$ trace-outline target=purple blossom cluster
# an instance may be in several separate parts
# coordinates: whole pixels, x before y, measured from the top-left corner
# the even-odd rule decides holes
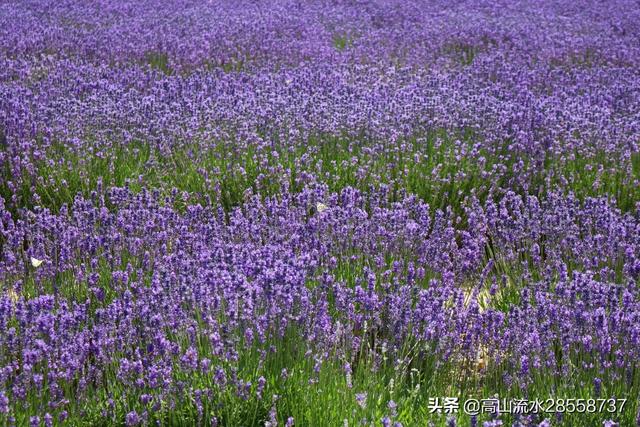
[[[197,414],[197,423],[229,425],[244,417],[271,426],[304,423],[286,397],[287,385],[300,381],[299,359],[310,363],[304,386],[327,390],[326,366],[353,396],[353,413],[367,422],[398,426],[407,412],[390,391],[380,413],[370,414],[372,402],[383,400],[374,391],[361,389],[363,368],[376,374],[391,366],[400,379],[421,378],[476,391],[484,386],[527,394],[560,378],[572,378],[594,397],[637,391],[640,386],[640,77],[640,9],[635,1],[436,1],[280,0],[271,2],[202,0],[8,1],[0,2],[0,424],[46,426],[99,418],[115,424],[188,423],[170,417],[181,410]]]
[[[37,174],[40,167],[69,168],[68,158],[53,155],[60,146],[82,159],[110,157],[114,148],[142,140],[158,156],[189,145],[203,179],[215,180],[216,171],[196,154],[215,146],[261,163],[273,152],[305,151],[313,135],[348,135],[372,156],[387,154],[427,156],[424,134],[434,130],[472,134],[474,139],[450,138],[451,160],[481,165],[483,176],[500,187],[533,191],[545,180],[571,189],[592,170],[589,186],[602,187],[603,176],[614,175],[621,188],[605,189],[619,199],[627,197],[624,191],[638,186],[638,159],[640,88],[637,70],[640,66],[638,12],[634,2],[618,1],[579,7],[572,2],[428,2],[312,2],[284,1],[272,3],[183,1],[161,2],[50,2],[39,0],[3,4],[0,15],[0,121],[3,146],[0,163],[6,171],[5,198],[17,195],[21,186],[31,190],[53,178]],[[297,179],[326,181],[302,155],[291,162],[307,173]],[[359,173],[392,180],[364,163]],[[438,161],[421,179],[438,176]],[[286,171],[264,169],[274,181]],[[153,154],[146,167],[164,167]],[[237,160],[229,168],[242,172]],[[417,138],[417,144],[407,144],[407,138]],[[88,187],[96,184],[85,177]]]
[[[6,409],[22,402],[29,393],[48,397],[50,411],[66,407],[70,385],[75,395],[87,397],[89,385],[116,382],[135,397],[151,402],[174,399],[182,390],[180,375],[189,372],[207,377],[221,390],[230,387],[241,396],[262,392],[266,379],[231,376],[222,368],[236,363],[244,348],[255,344],[262,348],[294,328],[300,335],[299,346],[320,358],[335,357],[355,365],[365,350],[380,364],[383,357],[400,357],[402,346],[411,341],[422,352],[436,354],[443,370],[448,362],[462,365],[458,375],[477,373],[476,359],[480,348],[491,365],[504,367],[505,379],[524,389],[542,371],[566,377],[577,371],[633,378],[640,358],[640,297],[637,282],[640,272],[640,222],[637,215],[623,214],[603,199],[576,200],[555,195],[545,202],[512,194],[498,202],[469,205],[468,225],[456,227],[456,217],[431,209],[413,196],[397,203],[349,189],[334,195],[317,189],[265,200],[252,195],[226,218],[223,211],[197,205],[179,213],[156,193],[113,189],[108,196],[115,209],[107,209],[104,200],[77,199],[57,215],[42,208],[15,222],[3,209],[2,281],[12,288],[0,301],[2,386]],[[81,290],[69,299],[70,290],[58,285],[64,277]],[[37,269],[28,262],[30,256],[44,261]],[[316,208],[319,199],[327,203],[320,213]]]

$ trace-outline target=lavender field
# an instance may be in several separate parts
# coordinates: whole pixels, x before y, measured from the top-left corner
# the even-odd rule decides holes
[[[513,0],[273,0],[0,0],[0,426],[487,426],[640,426],[640,5],[639,1]],[[565,402],[550,410],[469,413],[462,405],[466,400],[495,398]],[[459,398],[460,407],[436,410],[438,399]]]

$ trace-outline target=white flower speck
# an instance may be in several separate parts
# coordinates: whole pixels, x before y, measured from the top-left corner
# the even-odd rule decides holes
[[[34,257],[31,257],[30,259],[32,266],[36,268],[40,266],[43,262],[43,260],[38,259]]]
[[[328,206],[326,204],[318,202],[316,206],[318,213],[320,213],[328,209]]]

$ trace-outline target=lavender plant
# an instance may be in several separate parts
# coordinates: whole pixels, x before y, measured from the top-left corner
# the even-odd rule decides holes
[[[267,426],[412,425],[640,425],[640,45],[640,14],[636,2],[502,1],[279,1],[265,2],[183,0],[89,1],[8,0],[0,4],[0,425],[262,425]],[[507,399],[626,399],[617,409],[519,414],[432,413],[431,398],[483,399],[497,395]]]

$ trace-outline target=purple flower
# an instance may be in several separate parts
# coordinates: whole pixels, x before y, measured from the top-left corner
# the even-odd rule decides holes
[[[125,420],[127,426],[135,426],[139,425],[142,420],[136,411],[131,411],[126,415]]]
[[[365,392],[361,392],[363,393],[357,393],[355,396],[356,401],[359,406],[363,409],[366,407],[367,393]]]
[[[7,414],[9,410],[9,400],[5,394],[3,393],[5,392],[0,391],[0,413],[5,414]]]
[[[594,385],[594,394],[596,398],[600,397],[602,388],[602,381],[601,379],[596,377],[593,381]]]
[[[258,398],[260,398],[262,397],[262,393],[266,384],[266,379],[262,376],[258,378],[257,382],[256,391]]]
[[[393,400],[389,400],[388,404],[387,405],[388,408],[391,412],[392,416],[394,416],[394,418],[397,414],[397,405]]]
[[[189,347],[183,356],[181,360],[184,367],[189,370],[193,371],[197,369],[199,364],[197,351],[193,347]]]

